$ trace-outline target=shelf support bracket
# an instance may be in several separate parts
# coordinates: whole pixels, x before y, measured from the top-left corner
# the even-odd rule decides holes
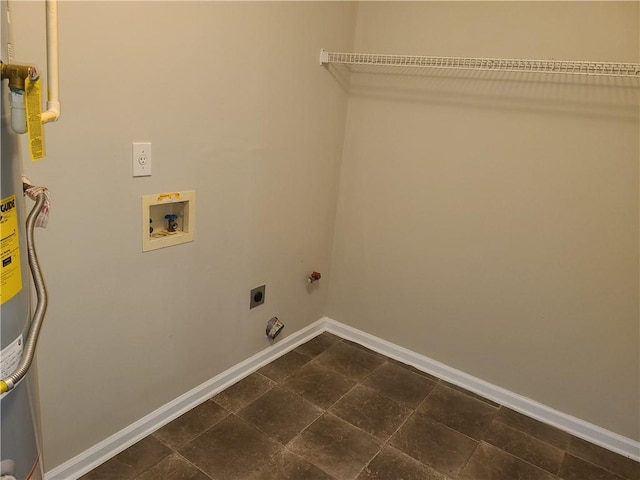
[[[319,64],[321,65],[325,65],[329,63],[329,52],[323,49],[321,49],[320,53]]]

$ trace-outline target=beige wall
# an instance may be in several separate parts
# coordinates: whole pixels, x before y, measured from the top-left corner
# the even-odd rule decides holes
[[[636,440],[640,439],[639,396],[639,118],[638,81],[630,80],[501,73],[435,72],[427,77],[392,77],[368,74],[352,76],[327,314],[332,317],[559,410]],[[354,51],[434,55],[516,57],[639,62],[639,3],[461,2],[372,2],[359,5]]]
[[[638,61],[638,4],[412,3],[362,3],[356,8],[352,3],[60,2],[62,120],[46,127],[48,159],[25,167],[32,179],[51,188],[54,205],[49,228],[37,234],[51,300],[39,354],[46,469],[51,469],[197,385],[267,346],[263,325],[276,313],[290,334],[326,314],[508,389],[638,440],[638,92],[631,81],[502,74],[437,73],[428,78],[356,75],[348,98],[341,71],[327,72],[316,65],[319,48],[444,55],[474,55]],[[197,227],[195,243],[141,254],[140,195],[179,189],[197,190]],[[44,66],[44,8],[41,2],[14,2],[16,58]],[[130,149],[133,141],[153,141],[153,177],[132,179]],[[267,304],[249,312],[248,289],[267,283]],[[311,293],[303,280],[312,268],[323,272],[323,281]]]
[[[40,345],[39,362],[46,469],[51,469],[224,370],[268,346],[264,331],[268,319],[276,313],[286,325],[285,336],[324,316],[327,291],[326,283],[307,290],[306,277],[314,268],[328,274],[347,101],[346,92],[317,63],[320,48],[351,48],[356,8],[350,3],[64,2],[59,3],[62,119],[46,128],[48,159],[25,167],[32,180],[50,187],[54,205],[48,229],[38,233],[38,246],[52,300]],[[196,242],[141,254],[140,221],[141,195],[181,189],[197,190]],[[15,1],[13,14],[17,60],[35,62],[44,69],[44,4]],[[133,179],[131,175],[131,144],[134,140],[153,142],[153,177]],[[249,289],[267,283],[266,304],[249,312]]]

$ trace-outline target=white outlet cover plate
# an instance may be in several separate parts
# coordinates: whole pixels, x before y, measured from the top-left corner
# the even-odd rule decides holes
[[[132,152],[133,174],[134,177],[147,176],[151,176],[152,167],[151,144],[150,142],[134,142],[132,145]]]

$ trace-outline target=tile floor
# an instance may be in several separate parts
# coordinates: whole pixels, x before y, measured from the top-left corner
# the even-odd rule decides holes
[[[165,426],[84,476],[82,480],[346,480],[632,480],[640,480],[640,464],[588,443],[407,366],[325,332],[283,356]]]

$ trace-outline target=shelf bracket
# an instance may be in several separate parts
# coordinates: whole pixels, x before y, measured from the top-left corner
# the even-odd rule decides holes
[[[321,49],[320,53],[319,64],[321,65],[325,65],[329,63],[329,52],[323,49]]]

